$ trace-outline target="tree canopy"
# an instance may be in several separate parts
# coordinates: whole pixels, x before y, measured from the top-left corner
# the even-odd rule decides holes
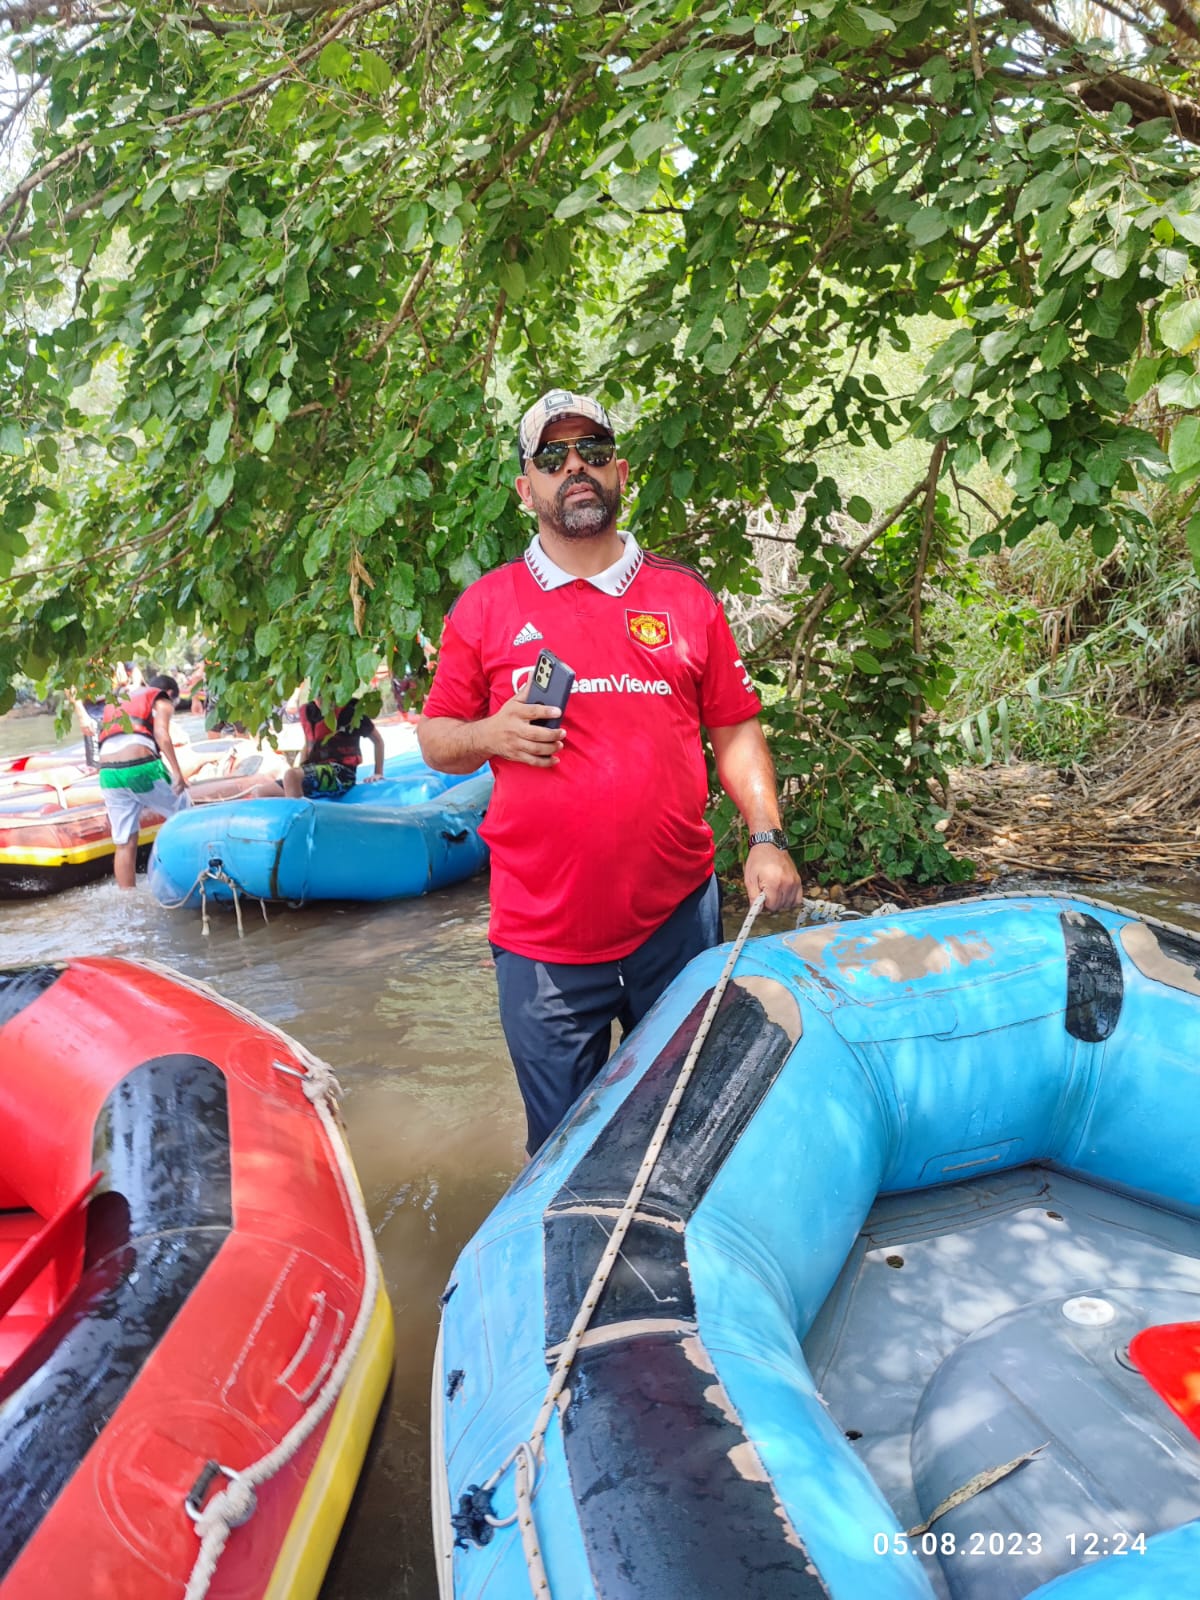
[[[900,0],[792,5],[734,0],[573,0],[573,4],[248,0],[164,8],[147,0],[0,0],[7,191],[0,198],[0,595],[0,706],[16,673],[80,678],[89,662],[196,617],[214,641],[214,676],[235,712],[281,700],[300,679],[345,695],[388,653],[406,657],[460,587],[529,538],[513,494],[516,412],[552,383],[592,389],[614,407],[632,466],[630,520],[644,544],[701,564],[713,584],[737,592],[759,584],[746,512],[789,551],[787,618],[750,641],[755,672],[780,690],[773,712],[783,773],[806,781],[813,798],[793,831],[806,852],[855,788],[860,821],[888,793],[896,870],[915,866],[933,812],[923,782],[938,762],[924,719],[944,691],[950,664],[922,626],[922,606],[968,522],[975,552],[1015,543],[1045,523],[1103,550],[1146,529],[1145,488],[1164,483],[1187,504],[1200,477],[1200,298],[1195,290],[1200,232],[1200,7],[1187,0]],[[892,505],[873,505],[845,487],[857,449],[916,434],[925,465]],[[943,327],[916,392],[890,393],[875,368],[881,350],[907,350],[917,318]],[[969,480],[981,463],[1009,484],[1005,503],[983,502]]]

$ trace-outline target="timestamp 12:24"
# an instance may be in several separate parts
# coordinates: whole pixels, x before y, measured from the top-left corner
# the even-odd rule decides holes
[[[961,1538],[951,1531],[937,1532],[929,1530],[919,1534],[881,1532],[874,1535],[873,1548],[876,1555],[920,1554],[927,1556],[1040,1556],[1043,1552],[1045,1542],[1042,1533],[1028,1532],[975,1531]],[[1146,1553],[1146,1533],[1115,1532],[1109,1535],[1087,1530],[1062,1535],[1068,1557],[1085,1559]]]

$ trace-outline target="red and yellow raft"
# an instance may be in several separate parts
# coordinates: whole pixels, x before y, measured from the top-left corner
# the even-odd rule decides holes
[[[82,1592],[115,1600],[174,1600],[206,1593],[224,1600],[315,1596],[344,1519],[391,1369],[392,1323],[367,1220],[341,1131],[330,1107],[328,1071],[280,1032],[164,969],[100,958],[0,972],[0,1479],[5,1485],[5,1515],[0,1521],[0,1598],[30,1600]]]
[[[58,798],[45,794],[0,801],[0,900],[53,893],[103,877],[111,872],[114,850],[109,819],[94,772],[83,782],[73,785]],[[195,805],[244,797],[260,781],[256,773],[195,780],[188,785]],[[164,819],[158,812],[144,812],[138,838],[138,863],[143,866]]]

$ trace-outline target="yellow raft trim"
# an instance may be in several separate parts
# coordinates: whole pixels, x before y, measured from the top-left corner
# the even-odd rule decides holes
[[[115,847],[110,836],[83,846],[66,848],[58,847],[36,847],[0,846],[0,865],[61,866],[81,864],[114,854]],[[138,846],[154,842],[161,823],[139,830]]]
[[[381,1285],[361,1349],[332,1412],[328,1428],[263,1595],[263,1600],[316,1600],[345,1519],[392,1369],[394,1338],[391,1304]]]

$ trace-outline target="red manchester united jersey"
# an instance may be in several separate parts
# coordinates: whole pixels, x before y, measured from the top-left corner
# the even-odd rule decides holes
[[[594,580],[572,578],[547,559],[536,537],[522,558],[483,576],[462,594],[447,619],[426,715],[472,721],[494,713],[527,682],[540,651],[548,647],[574,670],[577,679],[562,722],[566,738],[558,766],[544,769],[496,758],[494,794],[482,832],[491,850],[491,937],[496,944],[529,958],[574,963],[618,959],[638,947],[713,870],[713,837],[705,819],[707,780],[700,729],[734,725],[757,715],[761,708],[718,600],[692,567],[643,553],[630,536],[622,560]]]

